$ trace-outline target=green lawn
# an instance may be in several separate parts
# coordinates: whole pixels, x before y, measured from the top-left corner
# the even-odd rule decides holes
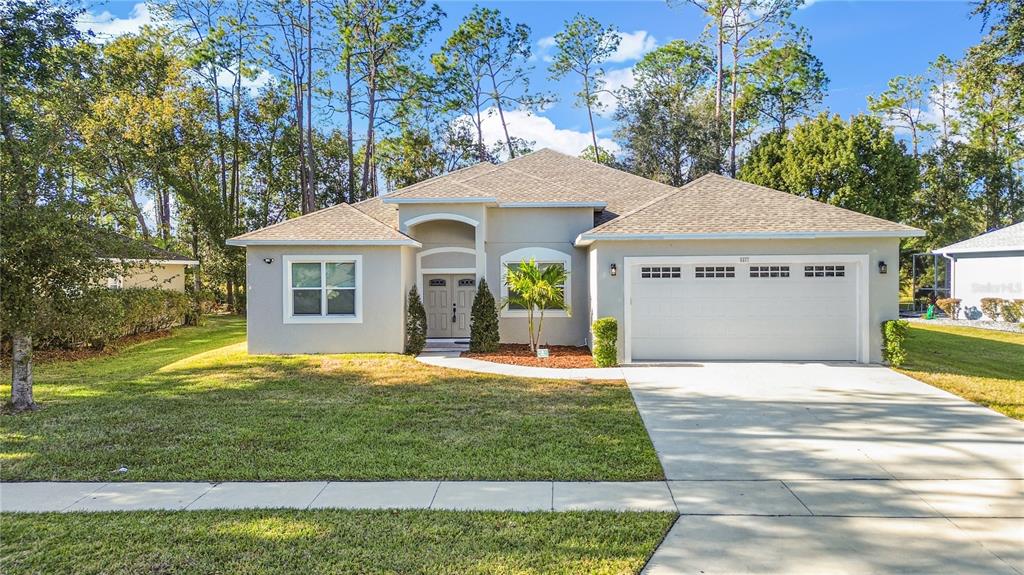
[[[973,328],[912,323],[907,344],[908,358],[901,371],[912,377],[1019,420],[1024,420],[1024,334],[993,331]]]
[[[656,455],[624,381],[590,383],[509,378],[433,368],[399,355],[248,356],[244,347],[244,321],[237,318],[214,318],[204,327],[182,329],[170,337],[140,344],[111,355],[91,359],[39,365],[36,374],[36,397],[43,407],[39,412],[0,416],[0,480],[289,480],[462,479],[647,480],[664,478]],[[111,473],[123,464],[130,469],[124,476]]]
[[[638,572],[674,521],[674,513],[614,513],[610,512],[526,513],[425,511],[267,511],[86,513],[76,514],[7,514],[0,523],[0,562],[6,575],[37,573],[114,574],[163,573],[389,573],[470,574],[477,573],[614,574]]]

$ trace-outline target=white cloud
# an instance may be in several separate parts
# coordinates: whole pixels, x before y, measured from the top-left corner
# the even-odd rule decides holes
[[[559,128],[548,117],[517,110],[504,112],[511,136],[535,142],[534,149],[548,148],[568,154],[577,155],[591,143],[590,131],[579,131],[571,129]],[[485,142],[489,145],[505,141],[500,119],[494,109],[489,109],[485,115],[482,128]],[[621,149],[612,139],[598,137],[599,146],[614,153]],[[454,121],[469,121],[466,116]]]
[[[154,24],[154,17],[145,3],[137,3],[132,8],[128,16],[123,18],[117,17],[105,10],[98,14],[87,12],[83,13],[76,21],[76,28],[83,32],[92,31],[101,39],[113,37],[129,33],[136,33],[144,26]]]
[[[619,69],[608,70],[605,75],[605,92],[598,94],[598,100],[605,107],[597,113],[608,118],[613,115],[617,106],[617,98],[614,92],[623,87],[631,87],[635,84],[635,80],[632,67]]]
[[[638,59],[648,52],[654,49],[657,45],[656,39],[645,30],[638,30],[631,33],[623,32],[619,32],[620,42],[616,51],[609,57],[608,62],[619,63]]]

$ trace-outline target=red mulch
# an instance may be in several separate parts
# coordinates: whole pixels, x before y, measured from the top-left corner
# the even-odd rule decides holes
[[[549,358],[537,358],[535,352],[531,352],[528,344],[500,344],[498,351],[493,353],[479,353],[463,352],[461,356],[486,361],[525,366],[561,368],[591,368],[595,367],[590,350],[584,346],[548,346]]]

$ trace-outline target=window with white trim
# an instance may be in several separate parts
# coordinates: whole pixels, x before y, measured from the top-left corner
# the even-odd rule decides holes
[[[566,283],[562,286],[565,304],[570,305],[572,300],[571,287],[572,280],[571,271],[572,258],[571,254],[544,247],[529,247],[515,250],[504,254],[500,257],[501,271],[501,297],[503,301],[507,301],[509,296],[509,290],[505,282],[507,272],[510,268],[515,269],[524,261],[534,260],[541,269],[554,265],[563,267],[567,273]],[[511,304],[502,307],[501,313],[502,317],[526,317],[527,310],[520,306]],[[545,310],[545,317],[568,317],[568,313],[564,310]]]
[[[735,278],[735,266],[695,266],[695,278]]]
[[[360,286],[361,256],[285,256],[285,323],[330,322],[340,323],[361,321],[361,294]]]

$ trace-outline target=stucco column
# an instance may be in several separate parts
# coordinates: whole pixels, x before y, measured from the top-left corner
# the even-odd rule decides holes
[[[486,278],[486,268],[487,264],[485,251],[486,231],[487,208],[482,206],[479,223],[475,228],[475,245],[476,267],[477,283]]]

